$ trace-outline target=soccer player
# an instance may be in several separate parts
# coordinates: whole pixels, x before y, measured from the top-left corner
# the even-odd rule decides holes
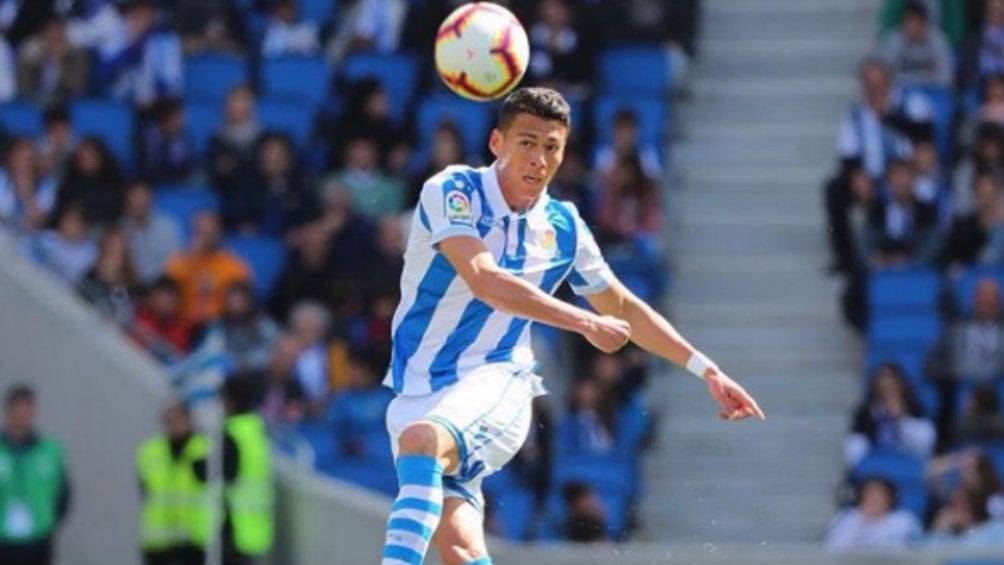
[[[483,532],[481,481],[513,458],[528,434],[531,400],[544,392],[530,349],[530,322],[540,322],[580,334],[599,350],[612,353],[631,341],[703,378],[724,419],[764,418],[755,401],[701,352],[695,349],[659,314],[624,287],[607,266],[591,234],[573,205],[548,198],[547,187],[561,163],[570,128],[570,107],[560,94],[547,88],[520,88],[509,95],[501,106],[497,127],[490,133],[489,146],[497,160],[488,168],[451,166],[429,179],[422,189],[405,254],[401,300],[393,320],[393,357],[384,383],[397,393],[386,414],[399,480],[399,492],[389,515],[382,565],[419,565],[432,542],[446,565],[490,565]],[[596,314],[551,297],[566,278],[575,293],[586,297]]]

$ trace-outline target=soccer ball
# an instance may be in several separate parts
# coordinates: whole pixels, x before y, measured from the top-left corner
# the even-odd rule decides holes
[[[512,90],[523,76],[529,61],[529,41],[525,30],[517,18],[504,7],[488,2],[472,2],[455,9],[442,23],[437,33],[435,45],[435,60],[438,73],[447,86],[462,97],[477,101],[486,101],[500,97]]]

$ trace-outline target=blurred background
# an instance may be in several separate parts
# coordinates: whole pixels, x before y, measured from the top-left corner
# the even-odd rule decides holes
[[[766,423],[720,423],[701,382],[631,347],[615,355],[598,354],[577,337],[537,325],[534,343],[551,395],[537,399],[531,437],[511,465],[485,483],[490,547],[497,563],[917,563],[1001,565],[1004,546],[1004,322],[1000,293],[1004,267],[1004,0],[514,0],[506,3],[529,31],[532,54],[524,84],[560,89],[574,108],[571,142],[550,194],[576,203],[616,273],[753,393],[769,415]],[[448,163],[490,164],[486,141],[498,106],[464,101],[441,86],[431,60],[434,32],[457,0],[0,0],[0,385],[4,390],[0,444],[0,563],[361,563],[375,560],[396,478],[382,418],[392,393],[378,385],[387,364],[403,245],[422,182]]]

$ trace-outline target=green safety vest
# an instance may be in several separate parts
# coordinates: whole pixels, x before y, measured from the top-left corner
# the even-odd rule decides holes
[[[239,464],[235,480],[226,489],[226,500],[229,509],[235,548],[242,553],[254,556],[266,554],[272,548],[274,528],[273,514],[274,489],[270,458],[270,446],[263,419],[256,414],[246,413],[227,418],[226,430],[235,443],[239,453]]]
[[[15,449],[0,438],[0,542],[29,543],[44,540],[52,534],[57,524],[57,506],[64,489],[64,457],[62,447],[54,440],[42,437],[36,443],[25,450]]]
[[[159,436],[148,440],[141,445],[136,456],[137,471],[144,488],[145,499],[142,508],[140,526],[140,545],[145,550],[157,550],[190,544],[206,548],[218,522],[214,508],[211,490],[196,477],[192,463],[209,455],[209,442],[203,435],[194,435],[188,440],[177,459],[172,458],[169,439],[165,436]]]

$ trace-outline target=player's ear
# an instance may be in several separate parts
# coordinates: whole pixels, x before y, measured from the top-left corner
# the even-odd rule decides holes
[[[501,153],[502,145],[502,137],[503,135],[498,128],[493,128],[489,138],[489,147],[492,153],[496,158],[500,157]]]

